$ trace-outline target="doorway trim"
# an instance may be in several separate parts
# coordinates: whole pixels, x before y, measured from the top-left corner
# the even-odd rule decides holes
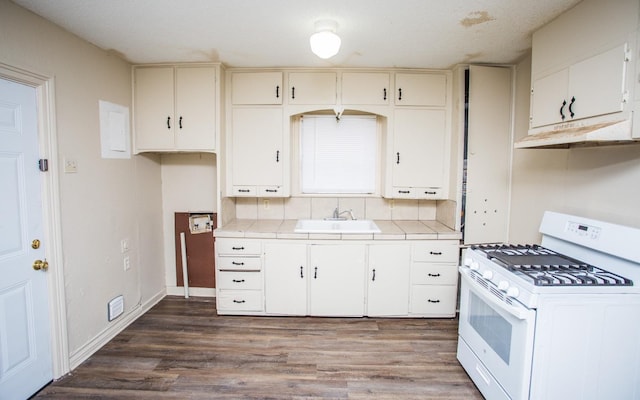
[[[49,76],[16,67],[0,62],[0,78],[36,88],[38,121],[38,134],[39,158],[48,159],[48,172],[41,175],[43,219],[46,248],[45,254],[51,267],[48,271],[47,277],[53,371],[53,379],[59,378],[70,371],[66,316],[65,291],[63,267],[62,234],[60,213],[59,176],[55,111],[55,95],[54,78]]]

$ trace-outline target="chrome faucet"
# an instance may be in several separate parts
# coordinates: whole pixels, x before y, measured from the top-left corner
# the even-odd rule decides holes
[[[339,211],[339,207],[336,207],[333,212],[333,216],[332,219],[336,220],[345,219],[347,219],[340,216],[343,214],[348,213],[350,216],[352,220],[356,220],[356,219],[353,213],[352,209],[346,210],[341,212]]]

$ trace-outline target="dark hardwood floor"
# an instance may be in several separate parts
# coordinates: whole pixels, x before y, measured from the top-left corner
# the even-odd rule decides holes
[[[47,386],[36,395],[37,399],[361,399],[483,399],[456,359],[457,319],[406,319],[216,316],[214,299],[167,297],[67,376]]]

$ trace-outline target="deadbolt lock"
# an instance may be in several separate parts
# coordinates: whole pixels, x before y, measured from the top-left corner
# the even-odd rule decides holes
[[[37,249],[39,248],[41,243],[40,240],[36,239],[33,240],[31,245],[32,249]]]
[[[33,264],[33,269],[36,270],[42,270],[46,271],[48,268],[48,263],[45,259],[44,261],[40,260],[35,260]]]

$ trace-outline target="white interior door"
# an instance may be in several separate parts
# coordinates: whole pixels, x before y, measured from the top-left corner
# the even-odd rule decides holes
[[[27,398],[53,379],[46,269],[33,270],[34,260],[45,261],[40,180],[38,165],[38,149],[36,92],[34,88],[0,79],[0,194],[0,277],[0,376],[0,398],[16,399]],[[38,247],[36,240],[41,242]]]

